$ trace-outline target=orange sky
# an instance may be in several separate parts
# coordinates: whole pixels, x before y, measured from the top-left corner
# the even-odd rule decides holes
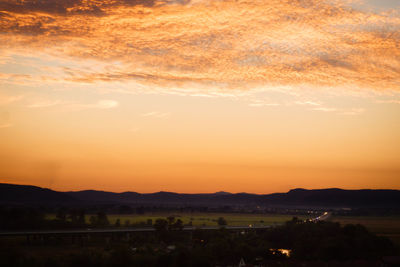
[[[0,6],[0,182],[37,185],[60,190],[96,189],[114,191],[156,192],[161,190],[192,193],[220,191],[266,193],[287,191],[292,188],[400,188],[400,7],[392,1],[336,1],[312,0],[308,1],[278,0],[235,1],[224,0],[162,1],[69,1],[65,0],[25,1],[5,0]]]

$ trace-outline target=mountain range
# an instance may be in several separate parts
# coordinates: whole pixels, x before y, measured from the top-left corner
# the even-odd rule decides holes
[[[76,205],[109,204],[172,205],[178,206],[199,205],[211,206],[240,205],[279,206],[346,207],[392,207],[396,208],[400,207],[400,190],[375,190],[371,189],[355,190],[347,190],[335,188],[323,189],[293,189],[285,193],[263,194],[235,193],[221,192],[202,194],[190,194],[167,192],[148,193],[144,194],[135,192],[128,192],[118,193],[92,190],[61,192],[35,186],[10,184],[0,183],[0,204],[78,204]]]

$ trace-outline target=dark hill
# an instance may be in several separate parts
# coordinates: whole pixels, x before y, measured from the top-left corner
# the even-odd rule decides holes
[[[86,202],[100,202],[104,203],[115,202],[129,202],[135,199],[141,195],[141,194],[133,192],[116,193],[103,191],[89,190],[83,190],[85,191],[67,192],[66,193],[67,195],[75,199]]]
[[[146,194],[131,192],[116,193],[110,192],[90,190],[70,192],[59,192],[34,186],[17,185],[7,184],[0,184],[0,203],[60,203],[77,202],[83,205],[88,204],[105,203],[136,204],[143,205],[147,204],[156,205],[197,205],[212,206],[235,205],[281,206],[312,207],[373,207],[396,208],[400,207],[400,190],[346,190],[334,188],[330,189],[318,189],[314,190],[300,189],[293,189],[286,193],[279,193],[263,195],[243,193],[231,194],[233,193],[220,192],[208,194],[184,194],[169,192],[161,192]]]
[[[278,200],[284,203],[289,204],[303,203],[305,205],[337,206],[342,206],[373,207],[377,207],[381,206],[392,207],[400,207],[400,190],[373,190],[369,189],[359,190],[346,190],[333,188],[331,189],[317,189],[313,190],[299,189],[295,189],[291,190]]]
[[[0,203],[19,204],[48,204],[71,203],[77,201],[72,197],[65,193],[55,191],[48,189],[35,186],[24,185],[20,185],[8,184],[0,183]]]

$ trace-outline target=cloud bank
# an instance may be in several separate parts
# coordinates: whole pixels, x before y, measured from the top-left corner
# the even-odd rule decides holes
[[[52,66],[53,70],[35,78],[41,81],[56,81],[82,83],[133,81],[139,84],[166,88],[187,88],[195,86],[220,89],[249,89],[262,86],[305,86],[331,88],[335,87],[383,91],[400,91],[400,16],[397,10],[377,13],[352,9],[348,2],[316,0],[199,0],[195,1],[121,0],[90,1],[76,0],[54,0],[28,1],[7,0],[0,3],[0,58],[7,58],[11,55],[31,56],[46,55],[70,62],[74,62],[73,67]],[[96,62],[92,68],[86,68],[85,62]]]

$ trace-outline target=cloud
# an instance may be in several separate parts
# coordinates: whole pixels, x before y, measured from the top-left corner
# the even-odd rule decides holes
[[[3,11],[0,16],[8,16],[7,12],[10,12],[24,14],[39,13],[63,15],[91,15],[96,16],[103,15],[106,9],[120,7],[131,7],[135,6],[150,7],[163,6],[173,4],[179,4],[183,5],[191,2],[188,0],[116,0],[118,1],[110,0],[94,0],[90,1],[82,0],[27,0],[23,1],[15,0],[3,0],[0,3],[0,10]]]
[[[115,108],[119,106],[119,103],[117,101],[113,100],[100,100],[93,106],[94,108],[105,109],[110,109]]]
[[[342,115],[359,115],[365,112],[365,109],[361,108],[352,108],[352,109],[345,111],[341,112]]]
[[[274,106],[280,106],[281,104],[273,102],[271,102],[263,100],[253,100],[250,104],[249,102],[249,106],[253,107],[257,107]]]
[[[149,88],[160,87],[167,92],[177,88],[190,90],[194,87],[202,88],[209,94],[222,90],[250,90],[265,85],[269,88],[276,86],[328,88],[346,88],[352,90],[400,91],[400,20],[399,11],[393,10],[377,13],[371,11],[354,9],[344,1],[310,0],[306,1],[276,0],[257,0],[253,1],[235,0],[210,1],[112,0],[99,1],[65,0],[21,1],[8,0],[0,2],[0,50],[17,55],[30,51],[32,55],[42,53],[60,58],[58,62],[73,62],[71,67],[59,66],[60,72],[26,76],[3,76],[11,83],[22,79],[48,82],[55,81],[78,83],[134,82]],[[89,68],[85,65],[86,61],[96,62]]]
[[[64,103],[63,106],[65,109],[73,111],[79,111],[89,109],[98,109],[105,110],[117,108],[119,106],[119,102],[114,100],[110,100],[106,99],[108,100],[100,100],[95,103],[91,104],[73,103]]]
[[[101,100],[93,104],[74,104],[69,106],[78,109],[111,109],[115,108],[119,106],[119,102],[118,102],[114,100]]]
[[[98,101],[94,103],[81,103],[74,101],[59,100],[40,98],[32,98],[24,107],[31,108],[47,108],[57,106],[61,107],[63,109],[70,110],[74,110],[97,109],[113,109],[119,107],[119,102],[115,100],[107,99],[103,99]],[[1,97],[0,99],[0,105],[1,103]]]
[[[365,109],[363,108],[343,108],[329,107],[319,106],[311,109],[311,110],[316,111],[327,112],[331,113],[331,112],[339,115],[343,115],[354,116],[363,114],[365,111]]]
[[[337,108],[329,107],[318,107],[310,109],[316,111],[329,112],[333,112],[338,110]]]
[[[60,104],[63,102],[56,100],[52,101],[41,101],[32,103],[28,105],[27,106],[27,107],[32,108],[39,108],[55,106]]]
[[[319,102],[313,101],[296,101],[295,104],[300,105],[304,105],[315,106],[319,106],[323,105]]]
[[[386,103],[393,104],[400,104],[400,100],[393,99],[391,100],[378,100],[377,103],[384,103],[388,104]]]
[[[162,118],[166,118],[170,116],[172,114],[169,112],[163,112],[154,111],[150,112],[141,114],[142,117],[149,117]]]

